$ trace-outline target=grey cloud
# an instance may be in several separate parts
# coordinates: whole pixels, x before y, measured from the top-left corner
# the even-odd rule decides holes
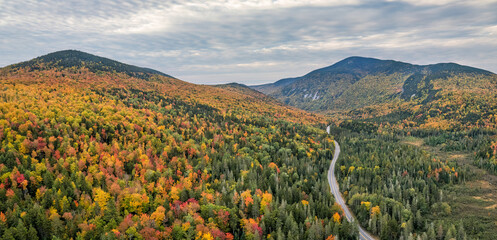
[[[438,5],[430,1],[369,1],[281,0],[276,4],[271,0],[251,1],[232,0],[194,1],[111,1],[0,1],[0,56],[0,67],[61,49],[78,49],[137,65],[154,68],[188,81],[199,83],[209,83],[237,81],[248,84],[274,81],[281,78],[302,75],[316,68],[325,66],[352,55],[393,59],[422,64],[451,61],[497,71],[497,1],[438,1]]]

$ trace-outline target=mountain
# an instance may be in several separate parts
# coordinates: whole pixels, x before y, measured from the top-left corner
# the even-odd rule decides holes
[[[497,87],[497,74],[484,70],[452,63],[442,63],[430,65],[416,65],[397,61],[358,57],[349,57],[330,66],[313,71],[303,76],[291,79],[284,79],[271,84],[253,86],[253,88],[292,106],[307,110],[324,113],[334,113],[339,112],[350,117],[375,117],[382,116],[395,112],[409,111],[412,115],[420,112],[409,110],[415,106],[420,109],[427,110],[436,105],[443,99],[445,103],[455,101],[457,96],[464,96],[472,98],[486,98],[491,99]],[[476,109],[465,109],[470,112]],[[467,114],[461,117],[465,118]]]
[[[57,68],[79,68],[84,67],[92,72],[107,71],[114,71],[120,73],[125,73],[131,76],[141,78],[146,78],[151,75],[159,75],[169,77],[171,78],[171,76],[155,70],[147,68],[143,68],[122,63],[117,61],[83,52],[76,50],[63,50],[38,57],[34,59],[9,66],[12,68],[23,68],[28,67],[33,70],[40,69],[38,70]]]
[[[254,89],[257,90],[266,94],[270,94],[285,86],[286,86],[300,79],[300,78],[296,77],[298,78],[290,78],[282,79],[274,83],[270,83],[261,85],[250,86]]]
[[[7,239],[257,239],[271,235],[281,239],[291,235],[294,239],[323,238],[324,234],[353,239],[357,237],[352,225],[335,217],[344,214],[335,204],[331,194],[322,194],[328,183],[323,174],[329,167],[333,138],[324,131],[324,117],[287,106],[242,85],[232,84],[217,87],[191,84],[156,71],[132,66],[81,52],[63,51],[0,69],[0,237]],[[299,232],[298,226],[310,225]],[[277,227],[278,220],[285,228]]]
[[[354,57],[349,57],[333,65],[323,68],[315,70],[301,77],[283,79],[274,83],[255,86],[252,87],[267,94],[274,94],[290,86],[298,85],[302,82],[313,82],[317,83],[322,82],[336,82],[340,81],[344,78],[348,78],[347,82],[352,83],[356,82],[360,78],[368,74],[389,73],[396,71],[407,71],[412,68],[412,65],[400,62],[392,61],[385,61],[372,58]]]
[[[262,100],[266,102],[270,102],[271,104],[282,105],[283,105],[281,102],[273,98],[246,85],[237,83],[229,83],[225,84],[213,85],[214,87],[226,90],[233,92],[235,92],[248,96]]]
[[[495,222],[497,218],[493,217],[491,221],[482,221],[482,215],[497,216],[497,201],[484,200],[489,205],[483,206],[483,202],[471,203],[466,199],[482,199],[497,192],[497,188],[487,187],[497,185],[497,77],[492,72],[453,63],[444,63],[429,65],[417,65],[395,61],[356,57],[350,57],[331,66],[313,71],[301,77],[281,80],[273,84],[259,85],[254,88],[293,106],[329,115],[336,127],[331,126],[330,131],[343,148],[338,161],[342,171],[336,169],[341,190],[348,206],[355,215],[358,223],[380,239],[403,239],[394,233],[382,233],[373,212],[382,211],[381,217],[388,217],[390,210],[383,212],[386,207],[371,207],[378,203],[383,206],[396,202],[395,207],[404,208],[398,212],[412,212],[411,216],[420,216],[430,211],[432,216],[421,217],[427,225],[410,224],[418,236],[423,236],[427,239],[435,239],[435,228],[425,226],[443,223],[440,232],[449,225],[459,222],[459,237],[471,239],[495,239],[496,229],[484,222]],[[442,198],[435,200],[438,196],[423,197],[423,190],[433,186],[439,187]],[[464,226],[480,226],[478,231],[464,230]],[[395,181],[390,190],[377,186],[386,186]],[[439,214],[442,203],[446,208],[445,213]],[[412,187],[411,182],[426,184]],[[421,205],[432,206],[424,211]],[[448,164],[429,167],[428,164]],[[390,216],[395,219],[395,209]],[[488,215],[488,210],[495,213]],[[475,191],[470,189],[487,189]]]
[[[269,116],[280,116],[292,121],[322,121],[321,117],[298,109],[286,106],[276,101],[268,101],[270,98],[248,92],[244,93],[239,90],[187,83],[164,73],[155,70],[126,64],[106,58],[75,50],[66,50],[52,53],[27,61],[5,67],[0,70],[0,80],[8,82],[34,83],[41,84],[45,83],[68,84],[81,87],[87,87],[93,90],[109,92],[113,89],[137,89],[141,91],[150,92],[189,102],[195,102],[211,106],[222,111],[261,114]]]

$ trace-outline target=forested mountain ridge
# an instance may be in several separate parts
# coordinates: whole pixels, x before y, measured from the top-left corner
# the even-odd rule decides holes
[[[463,98],[470,98],[479,101],[483,98],[492,98],[497,87],[497,75],[488,71],[452,63],[444,63],[429,65],[416,65],[390,60],[381,60],[372,58],[350,57],[331,66],[313,71],[301,77],[290,80],[285,79],[272,84],[253,86],[253,88],[276,98],[287,104],[307,110],[325,113],[339,112],[353,118],[365,118],[383,116],[393,112],[402,113],[411,117],[396,117],[403,120],[419,121],[413,117],[428,112],[432,106],[443,104]],[[463,115],[460,120],[464,119],[468,115]],[[423,109],[422,113],[415,110]],[[456,111],[452,109],[448,112]],[[422,124],[427,122],[418,122]]]
[[[121,88],[126,89],[138,89],[142,91],[160,93],[172,98],[177,98],[189,102],[194,102],[208,105],[223,111],[244,111],[244,114],[261,114],[269,116],[283,117],[291,121],[320,123],[324,118],[319,115],[310,113],[269,100],[270,98],[264,97],[247,92],[237,91],[233,88],[220,88],[212,86],[191,84],[155,70],[133,66],[90,54],[74,50],[66,50],[49,54],[24,62],[8,66],[0,69],[0,77],[4,82],[32,84],[64,84],[95,89]],[[237,106],[236,108],[229,106]]]
[[[79,68],[84,67],[88,69],[92,72],[107,71],[113,71],[121,73],[125,73],[131,76],[145,79],[152,75],[156,74],[172,78],[172,76],[163,73],[152,69],[139,67],[130,65],[106,58],[83,52],[76,50],[65,50],[61,51],[50,53],[31,60],[7,66],[10,68],[16,69],[23,68],[46,70],[55,68],[59,69],[66,68]]]
[[[281,105],[283,106],[284,104],[277,100],[273,98],[246,85],[237,83],[227,83],[229,84],[225,84],[213,85],[214,87],[227,90],[230,91],[235,92],[262,100],[269,103],[277,105]]]
[[[94,69],[78,64],[72,66],[35,68],[27,64],[22,66],[16,65],[0,69],[0,228],[0,235],[6,239],[225,239],[331,239],[338,234],[341,239],[354,239],[357,235],[354,226],[342,220],[340,209],[327,189],[326,172],[331,154],[332,138],[326,134],[321,116],[290,108],[231,90],[192,84],[158,74],[147,75],[147,79],[139,78],[127,72]]]

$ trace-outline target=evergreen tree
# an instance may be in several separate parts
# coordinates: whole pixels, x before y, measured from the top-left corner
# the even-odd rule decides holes
[[[112,198],[111,200],[107,202],[106,208],[105,208],[103,217],[101,218],[107,223],[112,220],[119,222],[120,222],[119,214],[118,213],[116,207],[115,202]]]
[[[455,239],[455,237],[457,234],[455,227],[452,223],[451,225],[447,231],[446,236],[445,234],[445,239],[448,240]]]
[[[16,239],[27,239],[28,234],[28,230],[25,226],[22,220],[20,218],[16,227],[16,231],[17,230],[14,235]]]
[[[38,235],[35,228],[33,226],[29,226],[29,231],[28,229],[27,238],[25,239],[34,240],[39,240]]]
[[[282,228],[278,228],[277,233],[276,240],[284,240],[285,238],[285,236],[281,229]]]
[[[467,238],[467,237],[464,227],[463,222],[461,221],[458,227],[457,234],[457,238],[455,239],[460,240],[466,240]]]
[[[15,240],[15,239],[12,232],[13,230],[13,228],[9,228],[5,230],[2,237],[2,240]]]
[[[438,229],[437,230],[437,239],[441,240],[442,238],[443,240],[444,235],[444,231],[443,226],[440,222]]]
[[[427,232],[428,239],[436,239],[436,235],[433,223],[429,225],[428,230],[428,234]]]

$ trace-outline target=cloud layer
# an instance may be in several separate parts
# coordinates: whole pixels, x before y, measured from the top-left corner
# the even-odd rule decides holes
[[[61,1],[55,0],[29,1],[0,0],[0,67],[58,50],[77,49],[136,65],[154,68],[187,81],[198,83],[242,82],[248,85],[274,81],[284,77],[298,76],[353,55],[392,59],[421,64],[441,62],[456,62],[497,72],[497,0],[466,1],[454,0],[388,0],[380,1],[358,0],[202,0],[182,1],[178,0],[160,1],[117,0],[107,1]]]

